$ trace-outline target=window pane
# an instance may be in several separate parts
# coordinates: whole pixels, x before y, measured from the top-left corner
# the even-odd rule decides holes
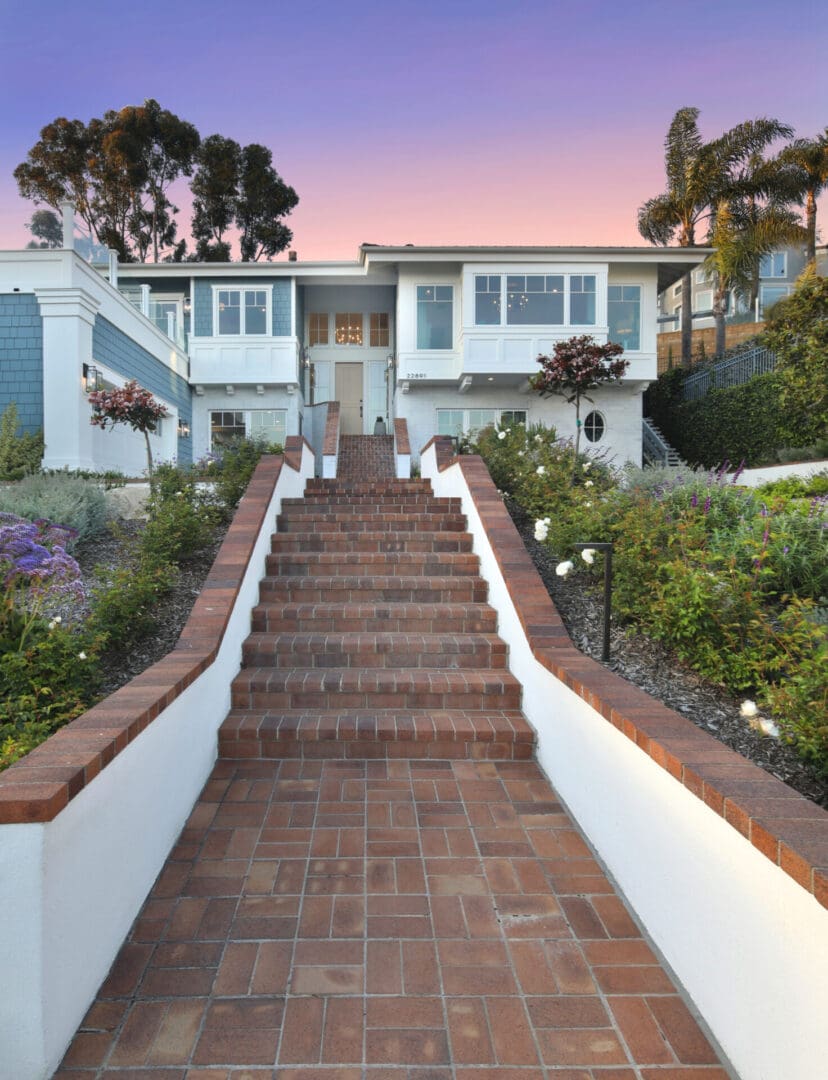
[[[525,410],[503,410],[501,413],[500,423],[501,427],[506,426],[513,426],[519,424],[525,425],[526,421],[526,414]]]
[[[218,335],[237,335],[241,333],[241,314],[240,310],[241,294],[239,290],[221,290],[218,294]]]
[[[369,343],[371,347],[387,347],[389,344],[389,317],[387,313],[372,313],[370,316],[370,338]]]
[[[463,431],[463,410],[444,410],[437,410],[437,426],[438,434],[456,436],[462,435]]]
[[[286,412],[282,410],[253,410],[250,414],[250,438],[258,441],[262,441],[270,444],[277,443],[284,445],[286,432]]]
[[[234,439],[245,437],[244,412],[228,411],[215,411],[210,413],[211,427],[211,446],[217,446],[226,445]]]
[[[418,286],[417,291],[418,300],[417,311],[417,349],[451,349],[453,338],[453,290],[451,286]]]
[[[267,334],[266,320],[267,310],[266,293],[262,290],[247,290],[245,294],[245,320],[244,333],[249,334]]]
[[[362,345],[363,341],[362,332],[362,313],[337,313],[335,317],[335,343],[341,345]]]
[[[496,411],[493,409],[470,409],[468,412],[468,430],[472,432],[482,431],[481,430],[496,423]]]
[[[596,411],[592,411],[586,417],[584,423],[584,429],[587,440],[591,442],[598,442],[602,437],[605,430],[605,423],[601,414]]]
[[[573,275],[570,281],[570,323],[576,325],[595,325],[595,298],[596,280],[594,275]]]
[[[327,313],[309,313],[309,345],[327,345],[329,340],[328,319]]]
[[[475,277],[475,325],[499,325],[501,320],[500,276],[490,276],[486,275]]]
[[[523,275],[509,275],[507,279],[507,325],[530,325],[534,324],[559,325],[563,323],[563,277],[555,275],[542,278],[530,276],[528,280],[535,284],[543,280],[546,292],[530,292],[527,287],[527,277]]]
[[[608,340],[622,345],[625,350],[640,350],[640,286],[628,286],[609,286],[608,291]]]

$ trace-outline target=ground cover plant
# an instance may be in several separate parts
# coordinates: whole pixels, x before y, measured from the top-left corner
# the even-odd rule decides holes
[[[135,657],[144,655],[143,642],[156,635],[162,610],[180,578],[191,581],[191,566],[210,558],[262,454],[279,448],[241,440],[192,469],[163,464],[154,469],[145,522],[107,524],[104,513],[76,512],[84,527],[92,516],[97,524],[83,532],[53,522],[43,510],[70,511],[104,502],[99,483],[66,475],[36,476],[6,490],[15,506],[25,505],[33,517],[0,511],[0,686],[0,770],[12,764],[135,673]],[[83,579],[78,559],[93,567],[97,547],[116,550],[114,566],[89,572],[96,586]],[[224,483],[209,485],[200,478],[215,471]],[[181,602],[191,607],[197,593],[188,588]],[[29,480],[43,496],[40,501],[32,499]],[[26,501],[15,493],[25,487]]]
[[[719,470],[662,469],[615,472],[599,459],[577,455],[572,444],[558,439],[553,429],[515,427],[482,431],[473,447],[487,463],[496,485],[535,519],[535,539],[545,544],[559,561],[561,574],[576,568],[585,575],[600,575],[600,559],[588,564],[573,547],[576,542],[611,541],[614,545],[614,615],[668,645],[684,662],[710,680],[754,702],[773,718],[768,728],[792,744],[804,758],[828,774],[828,559],[828,497],[821,493],[824,476],[800,486],[776,484],[753,490],[738,485],[738,475]]]

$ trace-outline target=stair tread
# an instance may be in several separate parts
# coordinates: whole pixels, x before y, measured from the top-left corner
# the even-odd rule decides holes
[[[264,734],[276,739],[321,739],[392,738],[415,741],[433,740],[460,741],[467,739],[497,740],[509,734],[518,742],[532,743],[535,733],[522,713],[516,710],[472,710],[456,709],[434,710],[274,710],[233,708],[220,729],[223,737],[237,740],[258,739]]]

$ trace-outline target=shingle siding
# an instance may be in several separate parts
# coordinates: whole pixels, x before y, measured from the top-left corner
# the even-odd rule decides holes
[[[290,336],[292,332],[291,325],[291,284],[289,279],[281,279],[275,282],[252,279],[215,278],[215,279],[195,281],[195,295],[193,303],[193,332],[196,337],[213,336],[213,320],[212,299],[214,286],[269,288],[272,292],[272,335],[277,336]]]
[[[154,395],[176,406],[181,420],[192,426],[191,390],[186,380],[154,357],[101,316],[97,316],[93,332],[93,358],[126,379],[134,379]],[[192,439],[188,438],[178,438],[178,461],[185,464],[192,462]]]
[[[31,294],[0,294],[0,415],[12,401],[16,402],[20,427],[23,432],[34,432],[43,428],[43,342],[42,321],[36,297]]]

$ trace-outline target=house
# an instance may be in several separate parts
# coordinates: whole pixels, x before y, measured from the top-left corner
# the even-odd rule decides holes
[[[757,323],[763,321],[765,313],[772,305],[792,292],[796,281],[807,265],[806,251],[802,245],[790,245],[771,252],[760,259],[758,296],[753,310],[749,310],[747,303],[732,292],[726,299],[726,322],[731,323]],[[716,326],[713,314],[713,281],[705,269],[699,266],[691,274],[692,324],[694,330]],[[679,331],[681,327],[681,281],[662,292],[659,297],[659,333]]]
[[[193,461],[226,439],[243,434],[280,443],[288,434],[317,439],[319,408],[332,400],[340,401],[342,434],[370,433],[404,417],[415,456],[432,435],[469,432],[494,422],[552,425],[564,436],[574,436],[574,410],[560,398],[542,399],[531,391],[528,379],[538,371],[536,356],[550,352],[557,341],[579,333],[622,343],[631,366],[622,382],[596,391],[584,417],[585,444],[619,462],[641,462],[641,396],[656,375],[657,297],[705,258],[705,249],[562,247],[442,247],[362,245],[355,262],[303,262],[245,263],[117,264],[112,256],[100,272],[84,261],[65,239],[63,250],[0,253],[0,410],[16,399],[24,427],[45,429],[45,468],[116,468],[141,474],[143,439],[127,429],[105,432],[90,427],[86,391],[135,378],[167,406],[169,414],[152,440],[156,457]]]

